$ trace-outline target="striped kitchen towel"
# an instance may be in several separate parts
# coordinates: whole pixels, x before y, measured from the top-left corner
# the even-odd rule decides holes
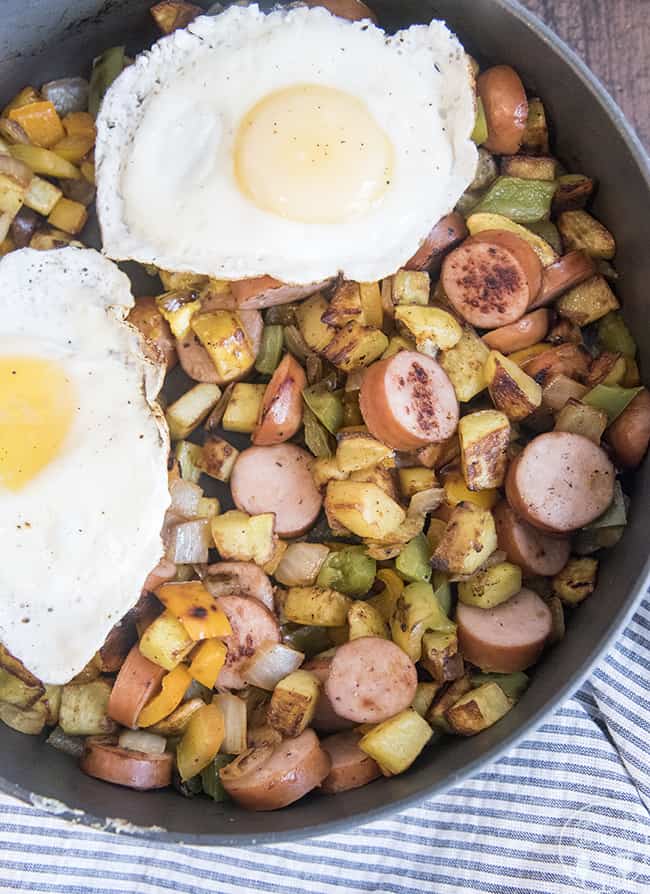
[[[561,894],[595,892],[606,894],[646,894],[650,889],[650,599],[646,598],[628,629],[589,682],[532,737],[474,779],[421,806],[345,834],[338,834],[298,843],[261,846],[251,850],[162,845],[74,826],[0,795],[0,889],[71,894],[164,894],[271,892],[275,894],[407,894],[414,892],[479,892],[485,894]]]

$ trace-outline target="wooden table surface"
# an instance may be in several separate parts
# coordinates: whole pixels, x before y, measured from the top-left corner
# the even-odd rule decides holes
[[[522,4],[541,18],[578,53],[603,82],[635,127],[646,146],[650,149],[650,0],[519,0]]]

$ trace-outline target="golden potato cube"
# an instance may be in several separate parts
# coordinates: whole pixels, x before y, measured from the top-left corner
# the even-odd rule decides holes
[[[77,241],[69,234],[57,229],[49,229],[45,230],[37,230],[30,241],[30,248],[42,251],[46,251],[65,247],[69,245],[81,248],[85,247],[81,243]]]
[[[609,423],[607,415],[604,411],[573,399],[569,399],[559,412],[556,419],[555,430],[569,432],[587,437],[599,446],[603,434]]]
[[[502,158],[501,171],[503,175],[524,179],[555,181],[557,176],[557,160],[550,157],[534,157],[523,155],[516,155]]]
[[[368,326],[376,328],[381,328],[383,324],[383,307],[379,282],[373,282],[371,283],[359,283],[361,305],[363,322]]]
[[[185,440],[181,440],[176,443],[174,451],[174,455],[179,465],[181,477],[184,481],[189,481],[193,483],[198,483],[202,470],[203,449],[201,446]]]
[[[611,260],[616,254],[616,243],[610,231],[585,210],[572,210],[560,214],[557,223],[563,242],[566,251],[583,250],[593,258]]]
[[[336,461],[342,472],[349,473],[372,466],[376,465],[384,460],[392,458],[393,450],[376,439],[367,431],[352,430],[340,430],[337,439],[338,443],[336,454]]]
[[[456,467],[442,473],[443,479],[443,486],[445,493],[445,503],[452,507],[466,501],[485,509],[491,509],[500,500],[498,490],[493,488],[479,491],[469,491],[464,475]]]
[[[328,346],[337,330],[323,322],[322,318],[329,306],[322,294],[317,293],[299,305],[296,309],[296,318],[300,332],[305,342],[313,351],[320,353]]]
[[[150,12],[161,32],[166,35],[170,34],[175,30],[187,27],[196,18],[205,12],[201,7],[181,0],[163,0],[151,7]]]
[[[526,127],[522,142],[522,151],[532,155],[548,155],[550,146],[549,139],[549,133],[546,116],[545,109],[541,99],[537,98],[530,98],[528,104],[528,115]]]
[[[437,484],[436,476],[434,470],[422,466],[418,467],[402,468],[397,471],[401,495],[408,499],[415,494],[435,487]]]
[[[388,627],[379,610],[368,602],[361,600],[355,600],[350,607],[347,614],[347,622],[349,630],[348,640],[350,640],[367,636],[375,636],[388,639]]]
[[[67,136],[86,136],[94,142],[96,138],[96,127],[94,118],[89,112],[73,112],[68,114],[61,120]]]
[[[451,314],[441,308],[429,306],[406,305],[395,309],[395,320],[406,327],[419,346],[425,342],[429,342],[441,350],[448,350],[456,346],[463,336],[463,330],[460,324]]]
[[[348,611],[352,604],[352,600],[347,596],[331,588],[313,587],[292,587],[288,589],[283,608],[283,613],[288,622],[304,625],[327,627],[340,627],[346,624]]]
[[[313,718],[320,693],[320,682],[316,675],[306,670],[297,670],[287,676],[278,683],[273,692],[267,715],[268,723],[285,737],[291,738],[299,736],[310,724]]]
[[[429,273],[425,271],[415,271],[400,269],[392,278],[392,301],[394,305],[428,305],[431,285]]]
[[[200,518],[211,519],[220,513],[221,509],[219,498],[214,498],[202,497],[200,499],[196,514]]]
[[[103,735],[113,733],[117,728],[117,724],[107,714],[109,700],[112,688],[111,683],[104,679],[99,679],[83,684],[68,684],[63,687],[59,712],[59,725],[67,735]]]
[[[188,437],[191,432],[203,422],[218,401],[221,395],[221,391],[218,386],[205,383],[199,383],[190,389],[167,408],[166,417],[172,440],[183,440]]]
[[[18,123],[28,136],[30,143],[47,149],[53,146],[66,135],[60,118],[52,102],[44,100],[33,101],[11,109],[8,116],[10,120]]]
[[[541,237],[525,227],[501,215],[485,212],[479,212],[468,217],[467,226],[471,236],[487,230],[505,230],[514,234],[528,242],[539,258],[544,267],[549,266],[558,260],[558,255],[549,243]]]
[[[0,668],[0,701],[7,703],[21,709],[25,709],[29,708],[33,705],[41,698],[45,691],[43,685],[37,681],[33,684],[27,683],[4,668]]]
[[[606,280],[599,274],[572,288],[559,298],[556,304],[557,311],[562,316],[581,327],[585,326],[603,317],[611,311],[619,309],[620,304]]]
[[[445,716],[453,731],[460,735],[467,736],[474,735],[491,726],[507,714],[514,704],[512,700],[507,696],[496,682],[489,682],[465,694],[448,709]]]
[[[404,509],[378,486],[370,483],[346,481],[330,481],[327,487],[325,506],[327,517],[358,536],[381,540],[397,529],[404,521],[406,517]]]
[[[381,359],[386,359],[394,355],[403,350],[411,351],[416,350],[416,346],[414,342],[402,336],[392,336],[387,347],[381,356]]]
[[[257,425],[266,388],[265,384],[236,383],[234,387],[227,405],[222,421],[222,428],[228,431],[251,434]]]
[[[440,685],[434,682],[422,682],[417,684],[416,694],[411,707],[422,717],[425,717],[430,708],[436,693],[440,690]]]
[[[388,337],[380,330],[352,321],[340,329],[334,331],[334,335],[320,352],[335,366],[347,373],[357,369],[368,366],[382,355],[388,344]]]
[[[427,631],[422,638],[422,655],[420,664],[431,676],[438,686],[462,677],[464,672],[464,663],[463,658],[459,650],[457,634],[453,632]]]
[[[497,548],[497,540],[495,524],[491,512],[472,503],[465,501],[458,504],[453,510],[441,540],[432,556],[432,565],[434,569],[456,575],[474,574]]]
[[[555,644],[565,637],[565,621],[563,604],[560,598],[556,596],[552,596],[546,600],[547,606],[551,612],[551,633],[548,640],[549,645]]]
[[[482,410],[460,418],[458,431],[461,451],[462,472],[468,487],[472,492],[502,487],[508,462],[508,451],[511,430],[508,418],[504,413],[494,410]]]
[[[457,398],[461,402],[467,402],[484,390],[487,384],[485,373],[485,364],[489,354],[489,349],[472,328],[465,327],[457,344],[449,349],[441,352],[439,361],[453,385]]]
[[[148,732],[167,737],[173,737],[182,735],[185,731],[191,718],[206,703],[200,698],[194,698],[182,704],[167,717],[158,723],[148,728]]]
[[[420,661],[422,653],[422,639],[426,630],[434,630],[453,633],[455,625],[445,614],[434,592],[432,585],[424,582],[415,582],[404,588],[396,600],[394,610],[390,620],[391,635],[394,642],[415,662]]]
[[[24,204],[31,209],[44,216],[48,216],[52,211],[62,197],[63,193],[59,188],[52,183],[38,176],[34,176],[31,181],[24,195]]]
[[[553,592],[567,605],[577,605],[589,596],[595,590],[598,567],[598,560],[586,557],[584,558],[571,558],[565,566],[552,580]]]
[[[540,385],[523,371],[517,364],[497,351],[490,351],[485,364],[485,376],[491,398],[497,409],[503,411],[508,418],[513,421],[518,421],[525,418],[535,411],[541,404],[542,398],[542,390]]]
[[[1,721],[15,731],[28,735],[39,735],[43,730],[46,724],[48,715],[46,703],[42,700],[37,702],[30,708],[19,708],[11,704],[0,701],[0,721]]]
[[[58,143],[52,147],[52,151],[67,161],[78,165],[84,157],[90,152],[94,145],[94,136],[81,134],[65,135]]]
[[[0,212],[7,215],[13,219],[23,205],[26,189],[12,178],[5,175],[0,175]]]
[[[384,775],[397,775],[408,769],[417,758],[429,741],[433,733],[428,723],[414,709],[409,708],[375,727],[365,734],[359,743],[359,747],[378,763]]]
[[[166,292],[185,291],[197,291],[203,288],[208,282],[208,276],[184,272],[172,272],[159,269],[158,274],[160,279]]]
[[[374,484],[381,488],[389,497],[397,502],[399,501],[399,495],[394,474],[394,469],[385,467],[383,464],[377,464],[353,471],[349,476],[351,481],[364,482]]]
[[[364,322],[360,288],[358,283],[350,281],[343,281],[337,287],[326,310],[321,317],[322,322],[330,326],[341,327],[353,320]]]
[[[216,435],[208,435],[205,439],[199,466],[203,472],[211,477],[223,482],[228,482],[235,463],[239,455],[239,451],[225,440]]]
[[[48,222],[53,226],[72,234],[77,234],[82,230],[86,223],[88,218],[88,213],[84,205],[78,202],[62,197],[58,202],[48,217]]]
[[[253,562],[261,566],[270,561],[274,554],[277,537],[275,533],[275,515],[271,513],[250,516],[243,512],[232,510],[211,519],[212,534],[218,552],[224,560],[243,561]]]
[[[426,715],[427,722],[436,730],[447,733],[453,732],[447,721],[445,716],[447,709],[453,705],[460,697],[471,690],[472,684],[469,673],[466,673],[457,679],[451,682],[449,686],[443,688],[439,694],[437,694],[431,707]]]
[[[226,310],[220,310],[210,313],[203,313],[193,317],[190,325],[210,356],[221,379],[225,382],[232,381],[247,373],[254,364],[255,354],[247,333],[237,314]]]
[[[506,601],[520,591],[522,586],[522,570],[517,566],[508,562],[503,562],[477,573],[468,580],[458,582],[458,597],[460,602],[485,609],[490,609]]]
[[[179,339],[184,339],[190,331],[190,325],[193,316],[201,310],[201,304],[197,292],[191,289],[179,289],[167,292],[156,298],[156,304],[162,315],[169,325],[174,336]]]
[[[335,457],[327,459],[323,458],[314,460],[311,466],[311,471],[312,477],[317,488],[322,489],[332,480],[344,481],[349,475],[341,470]]]
[[[46,725],[50,726],[54,726],[58,724],[62,698],[63,686],[47,684],[45,687],[45,693],[41,700],[46,709]]]
[[[169,671],[178,666],[194,646],[194,642],[183,624],[166,609],[146,629],[140,638],[139,649],[143,656]]]

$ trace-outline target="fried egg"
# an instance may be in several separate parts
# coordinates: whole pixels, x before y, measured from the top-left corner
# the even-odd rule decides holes
[[[463,46],[441,21],[415,26],[391,36],[368,21],[349,22],[318,8],[278,9],[267,15],[254,6],[230,8],[216,17],[203,17],[156,44],[120,76],[106,95],[99,118],[97,147],[98,207],[105,254],[115,259],[133,259],[169,270],[198,273],[233,280],[267,274],[288,283],[312,283],[339,273],[356,281],[374,281],[393,273],[413,255],[434,224],[452,209],[475,175],[477,152],[470,138],[476,116],[473,79]]]
[[[165,371],[144,356],[141,334],[124,320],[133,303],[128,277],[96,251],[70,248],[45,253],[26,249],[9,254],[0,261],[0,541],[3,545],[0,566],[0,642],[42,681],[55,684],[67,682],[84,667],[104,641],[110,629],[138,599],[143,582],[163,553],[160,531],[169,499],[167,483],[168,434],[162,413],[155,401]]]

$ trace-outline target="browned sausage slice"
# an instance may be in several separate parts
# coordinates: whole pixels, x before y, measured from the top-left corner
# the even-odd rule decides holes
[[[369,19],[376,23],[377,20],[376,15],[367,5],[359,0],[306,0],[307,5],[311,7],[323,7],[329,10],[333,15],[353,21],[359,21],[365,19]]]
[[[86,739],[83,755],[80,762],[80,769],[88,775],[105,781],[142,791],[167,787],[172,781],[173,753],[153,754],[128,750],[113,744],[112,740],[102,737],[90,737]]]
[[[218,677],[217,686],[232,689],[240,689],[246,687],[245,670],[250,660],[261,647],[280,642],[280,632],[278,624],[272,613],[257,600],[235,595],[218,597],[219,607],[225,612],[232,628],[232,634],[222,639],[228,650],[224,666]]]
[[[274,746],[264,746],[246,751],[225,767],[220,770],[222,784],[232,799],[246,809],[263,811],[279,809],[293,803],[321,784],[329,772],[330,762],[328,754],[322,749],[315,733],[309,728],[299,736],[282,742]]]
[[[312,725],[318,732],[333,733],[349,729],[354,725],[352,721],[339,716],[335,711],[325,691],[325,683],[329,675],[332,657],[317,657],[303,665],[303,669],[308,670],[315,674],[322,684],[314,716],[312,720]]]
[[[490,152],[501,155],[516,155],[521,147],[526,127],[528,114],[528,103],[523,83],[514,69],[504,64],[485,70],[477,79],[477,91],[483,103],[488,129],[488,140],[483,144]]]
[[[258,446],[266,446],[283,443],[291,438],[299,429],[302,421],[303,409],[302,393],[307,384],[305,372],[295,358],[290,354],[286,354],[274,373],[265,391],[259,421],[251,436],[252,443]]]
[[[273,588],[268,577],[261,568],[253,563],[241,562],[220,562],[208,566],[203,582],[210,593],[216,597],[233,595],[258,599],[269,611],[274,612],[274,603]]]
[[[360,392],[360,408],[365,422],[372,435],[394,449],[402,451],[414,450],[427,444],[444,441],[454,433],[458,425],[459,411],[458,402],[452,385],[442,367],[432,358],[413,351],[402,351],[392,357],[377,362],[369,367],[363,379]]]
[[[573,251],[568,253],[555,262],[544,269],[543,274],[541,291],[531,305],[531,310],[548,305],[565,292],[588,279],[596,273],[595,261],[583,251]]]
[[[123,726],[136,729],[138,716],[146,703],[157,691],[166,672],[163,668],[143,656],[136,643],[132,648],[120,670],[112,689],[107,708],[108,716],[115,720]]]
[[[517,516],[506,500],[502,500],[494,509],[493,514],[497,532],[498,548],[505,552],[509,561],[519,566],[525,574],[532,575],[552,576],[558,573],[568,561],[570,553],[570,540],[549,535],[531,526]]]
[[[405,270],[432,271],[437,268],[446,254],[459,243],[467,237],[468,233],[464,218],[457,212],[453,212],[440,220],[433,228],[416,253],[405,265]]]
[[[550,610],[541,598],[531,590],[524,589],[507,601],[491,609],[483,609],[458,603],[456,618],[460,648],[466,660],[485,671],[508,673],[525,670],[537,661],[547,641],[552,629],[552,619]]]
[[[252,515],[275,512],[277,534],[281,537],[298,537],[312,526],[321,510],[322,498],[313,481],[310,470],[313,458],[305,451],[291,443],[267,447],[252,447],[242,452],[236,460],[230,482],[232,495],[237,508]]]
[[[550,320],[550,312],[543,308],[526,315],[516,322],[492,331],[483,336],[484,341],[490,349],[506,354],[529,347],[542,341],[547,336]]]
[[[355,731],[349,731],[336,734],[325,739],[321,742],[321,746],[329,755],[331,762],[330,772],[322,784],[322,790],[327,793],[333,794],[357,788],[367,784],[380,776],[381,772],[377,763],[359,748],[360,734]]]
[[[325,687],[326,693],[336,712],[341,716],[359,723],[379,723],[406,709],[412,703],[417,686],[417,673],[414,663],[398,646],[391,642],[378,637],[361,637],[339,647],[333,657]]]
[[[288,285],[270,276],[264,276],[231,282],[231,291],[237,306],[242,310],[259,310],[278,305],[291,303],[307,298],[328,285],[330,280],[303,285]]]
[[[532,294],[525,267],[513,251],[495,241],[491,242],[470,238],[450,253],[443,262],[441,280],[445,292],[451,304],[460,315],[471,324],[486,329],[494,329],[514,322],[524,315],[530,303]]]
[[[506,494],[508,501],[517,514],[537,528],[556,533],[568,533],[592,522],[607,509],[613,498],[615,471],[605,451],[584,436],[566,432],[550,432],[537,436],[510,465],[506,478]]]
[[[529,287],[529,305],[534,302],[540,291],[542,286],[543,267],[537,254],[528,242],[517,235],[508,231],[495,229],[482,231],[471,237],[471,242],[485,242],[500,246],[511,252],[521,265]]]
[[[175,341],[169,325],[160,312],[153,297],[142,297],[136,299],[135,304],[128,316],[128,321],[139,329],[147,341],[155,346],[156,354],[152,359],[159,360],[161,356],[169,371],[177,364]]]
[[[607,433],[607,439],[612,448],[616,462],[621,466],[629,468],[636,468],[642,461],[646,453],[650,439],[650,392],[646,388],[636,395],[620,416],[610,426]]]

